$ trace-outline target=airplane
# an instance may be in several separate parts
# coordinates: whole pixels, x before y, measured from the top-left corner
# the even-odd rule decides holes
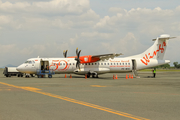
[[[153,39],[154,43],[151,47],[142,53],[140,54],[127,57],[119,58],[114,58],[121,55],[122,55],[122,53],[116,54],[117,53],[110,54],[96,55],[92,55],[80,56],[80,54],[81,50],[76,49],[76,56],[68,57],[67,56],[67,50],[63,52],[64,58],[38,58],[40,57],[28,59],[27,61],[16,68],[17,70],[18,71],[26,74],[26,77],[30,77],[28,75],[36,74],[37,76],[37,70],[43,70],[47,65],[49,70],[51,70],[55,72],[55,74],[70,74],[87,75],[87,79],[91,76],[94,78],[98,78],[98,75],[108,73],[123,73],[132,72],[134,76],[138,76],[137,71],[140,70],[157,66],[165,64],[170,63],[170,60],[163,60],[164,56],[167,46],[167,40],[175,38],[176,37],[169,37],[171,36],[167,34],[163,34],[161,35],[155,39]],[[53,76],[47,76],[50,78]]]

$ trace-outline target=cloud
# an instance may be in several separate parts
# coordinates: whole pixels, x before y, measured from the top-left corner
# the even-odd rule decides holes
[[[28,1],[18,0],[19,2],[14,1],[8,2],[10,0],[3,2],[0,0],[0,43],[1,41],[0,55],[9,60],[2,62],[0,61],[3,64],[9,61],[13,57],[16,65],[29,58],[38,56],[43,57],[63,57],[62,54],[63,50],[69,50],[67,54],[74,55],[76,47],[82,50],[82,55],[93,54],[93,55],[111,53],[122,53],[126,56],[141,53],[153,44],[152,39],[160,35],[165,33],[176,36],[180,31],[180,5],[172,9],[164,9],[160,7],[152,8],[140,7],[142,8],[132,8],[128,9],[117,7],[104,8],[104,12],[108,10],[104,15],[100,12],[92,7],[89,0],[58,0],[44,1],[38,2],[41,0],[35,1]],[[177,44],[180,42],[172,40],[169,45],[168,51],[166,55],[168,57],[173,58],[173,60],[180,59],[177,55],[176,57],[171,57],[172,53],[179,50]],[[2,50],[8,48],[8,50],[4,51]]]
[[[179,6],[175,9],[168,9],[164,10],[159,7],[153,8],[155,9],[139,8],[135,9],[133,8],[129,10],[124,9],[120,8],[114,7],[109,8],[109,12],[113,13],[115,15],[111,16],[106,16],[98,21],[94,27],[97,30],[102,31],[105,29],[106,29],[110,31],[118,31],[122,30],[129,31],[127,30],[135,31],[135,30],[143,32],[141,33],[145,33],[145,32],[152,35],[162,34],[162,33],[167,31],[167,29],[175,27],[174,24],[175,21],[179,21],[180,17],[176,16],[179,14],[178,11],[180,7]]]
[[[43,2],[35,2],[31,3],[25,2],[17,2],[13,4],[14,3],[8,2],[9,1],[3,3],[1,0],[0,5],[0,11],[5,12],[14,13],[19,12],[23,12],[38,13],[43,13],[47,14],[48,13],[55,14],[59,13],[60,14],[79,14],[88,9],[89,9],[89,1],[87,0],[51,0],[53,1]]]
[[[89,0],[54,0],[46,2],[31,2],[33,3],[27,2],[17,2],[13,3],[6,1],[8,2],[3,2],[0,0],[0,12],[2,13],[0,21],[0,25],[1,29],[20,29],[24,30],[29,29],[42,30],[52,28],[61,28],[65,29],[76,28],[85,28],[93,26],[99,19],[101,17],[97,14],[91,9],[90,10],[90,5]]]
[[[101,38],[108,39],[112,36],[110,33],[106,33],[92,32],[82,32],[81,35],[82,37],[91,38],[95,38],[93,37],[98,38],[96,37],[100,38],[99,37]]]

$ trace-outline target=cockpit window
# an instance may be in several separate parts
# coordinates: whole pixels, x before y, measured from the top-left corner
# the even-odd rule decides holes
[[[27,61],[24,63],[33,64],[36,62],[34,61]]]

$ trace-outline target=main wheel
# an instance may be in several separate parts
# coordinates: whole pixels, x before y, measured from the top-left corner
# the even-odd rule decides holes
[[[52,78],[52,75],[48,75],[48,78]]]
[[[95,78],[95,75],[93,73],[92,78]]]
[[[87,74],[87,78],[91,77],[90,76],[90,74]]]

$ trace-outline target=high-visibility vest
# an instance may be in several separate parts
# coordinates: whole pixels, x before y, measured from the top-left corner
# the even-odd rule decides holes
[[[155,69],[153,73],[156,73],[156,71]]]

